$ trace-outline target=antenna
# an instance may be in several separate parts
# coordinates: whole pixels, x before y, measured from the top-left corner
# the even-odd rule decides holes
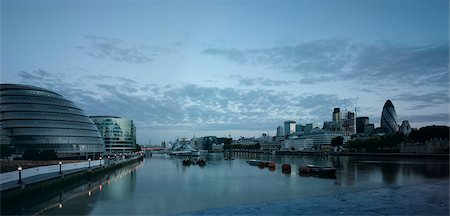
[[[357,94],[355,105],[355,110],[354,108],[355,114],[355,118],[357,115],[357,104],[358,100],[358,96]]]

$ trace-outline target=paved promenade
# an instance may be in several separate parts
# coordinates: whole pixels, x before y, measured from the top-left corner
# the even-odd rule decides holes
[[[27,169],[22,170],[22,178],[23,185],[27,185],[52,179],[60,177],[59,170],[59,165],[51,165],[47,166],[34,167]],[[94,160],[90,162],[81,162],[77,163],[63,164],[61,168],[63,175],[67,175],[71,174],[76,173],[90,169],[94,170],[100,168],[101,166],[106,167],[110,165],[118,164],[126,162],[137,158],[135,157],[131,158],[125,158],[106,160]],[[11,171],[13,172],[1,173],[0,176],[0,191],[3,191],[23,186],[19,184],[18,185],[19,171]]]

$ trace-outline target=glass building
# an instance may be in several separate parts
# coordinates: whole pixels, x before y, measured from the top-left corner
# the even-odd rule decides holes
[[[103,139],[105,144],[106,154],[128,153],[136,151],[137,147],[136,142],[136,128],[132,120],[127,119],[115,116],[90,116],[99,130]]]
[[[15,149],[15,153],[24,153],[27,149],[48,150],[54,150],[59,158],[98,158],[104,151],[104,143],[97,128],[91,119],[84,114],[83,110],[79,109],[74,103],[66,99],[60,94],[45,89],[32,86],[15,84],[0,84],[0,120],[2,140],[2,144],[8,144]]]
[[[381,121],[381,128],[383,128],[386,132],[390,133],[394,133],[398,131],[399,128],[396,121],[396,112],[394,106],[390,100],[387,100],[384,105],[382,110]]]

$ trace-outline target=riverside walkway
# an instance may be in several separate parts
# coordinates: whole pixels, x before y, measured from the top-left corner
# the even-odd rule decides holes
[[[68,175],[82,172],[86,172],[126,162],[139,158],[139,156],[126,158],[124,157],[120,158],[96,160],[89,161],[83,162],[44,166],[30,168],[19,171],[18,170],[10,172],[2,173],[0,175],[0,191],[4,191],[16,188],[24,187],[24,186],[56,178],[64,177],[64,175]],[[21,183],[19,180],[19,172],[21,172],[21,179],[20,177]]]

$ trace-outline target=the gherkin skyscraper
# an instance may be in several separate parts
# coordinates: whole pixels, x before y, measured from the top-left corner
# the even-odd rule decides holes
[[[390,100],[387,100],[384,105],[383,108],[381,118],[381,128],[383,128],[389,133],[393,133],[398,131],[398,126],[396,120],[396,112],[394,106]]]

